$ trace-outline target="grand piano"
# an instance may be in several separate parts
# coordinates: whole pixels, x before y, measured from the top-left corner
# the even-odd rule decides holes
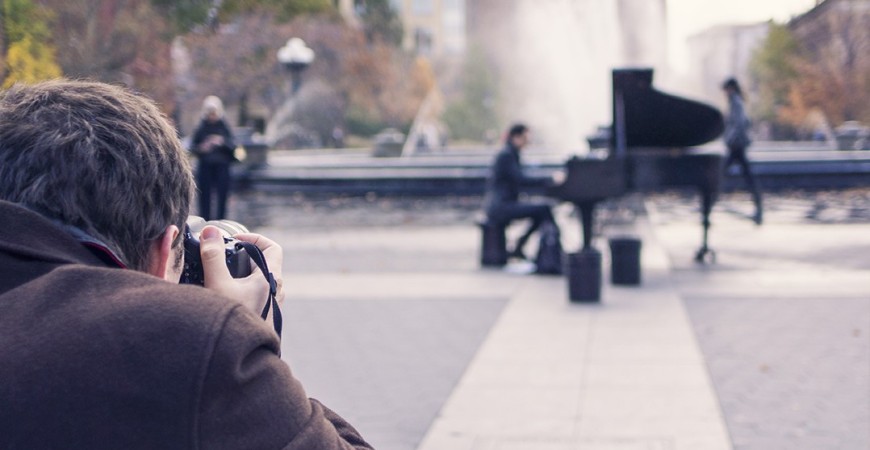
[[[591,250],[595,206],[601,201],[619,196],[630,191],[646,191],[676,187],[696,188],[700,196],[703,233],[702,245],[695,255],[695,261],[703,262],[716,256],[707,245],[711,211],[721,184],[722,176],[722,155],[701,150],[695,147],[717,139],[722,133],[724,128],[722,115],[716,108],[706,104],[657,91],[652,85],[653,69],[616,69],[612,73],[613,95],[613,117],[608,157],[603,159],[573,157],[566,162],[564,181],[546,190],[548,196],[575,204],[581,214],[584,250]]]

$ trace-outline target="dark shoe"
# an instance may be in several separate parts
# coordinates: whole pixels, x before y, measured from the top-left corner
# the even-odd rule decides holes
[[[763,219],[762,213],[761,211],[757,211],[755,215],[753,217],[753,221],[754,221],[756,225],[762,225]]]
[[[508,258],[514,258],[523,260],[527,260],[527,259],[522,250],[522,249],[518,248],[513,250],[508,253]]]

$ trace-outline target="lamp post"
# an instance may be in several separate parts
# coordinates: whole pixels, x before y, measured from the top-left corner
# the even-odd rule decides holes
[[[277,56],[278,60],[291,74],[291,96],[295,95],[298,91],[301,85],[301,74],[303,70],[309,66],[314,59],[315,55],[313,50],[307,46],[302,39],[294,37],[288,40],[286,44],[278,50]]]

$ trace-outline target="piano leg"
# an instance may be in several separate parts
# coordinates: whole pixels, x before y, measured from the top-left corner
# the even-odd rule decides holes
[[[708,247],[708,233],[711,225],[710,218],[711,212],[716,199],[716,194],[715,190],[705,189],[701,189],[701,202],[703,234],[703,239],[702,246],[697,252],[695,256],[695,261],[698,263],[706,263],[707,256],[709,256],[710,262],[715,263],[715,251]]]
[[[594,209],[597,202],[582,202],[574,204],[580,210],[581,216],[581,220],[583,240],[583,249],[592,249],[591,244],[593,233],[593,229]]]

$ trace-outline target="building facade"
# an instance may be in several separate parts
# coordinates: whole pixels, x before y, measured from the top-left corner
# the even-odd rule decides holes
[[[831,50],[837,52],[845,64],[854,63],[863,55],[870,53],[870,0],[826,0],[819,3],[813,9],[791,21],[788,25],[790,29],[805,50],[813,54],[818,54]]]
[[[690,73],[686,88],[694,96],[701,100],[722,107],[726,106],[720,85],[727,78],[735,76],[751,97],[754,87],[750,81],[750,62],[754,53],[765,40],[771,24],[764,22],[755,24],[739,25],[724,25],[714,27],[692,36],[688,39]]]

